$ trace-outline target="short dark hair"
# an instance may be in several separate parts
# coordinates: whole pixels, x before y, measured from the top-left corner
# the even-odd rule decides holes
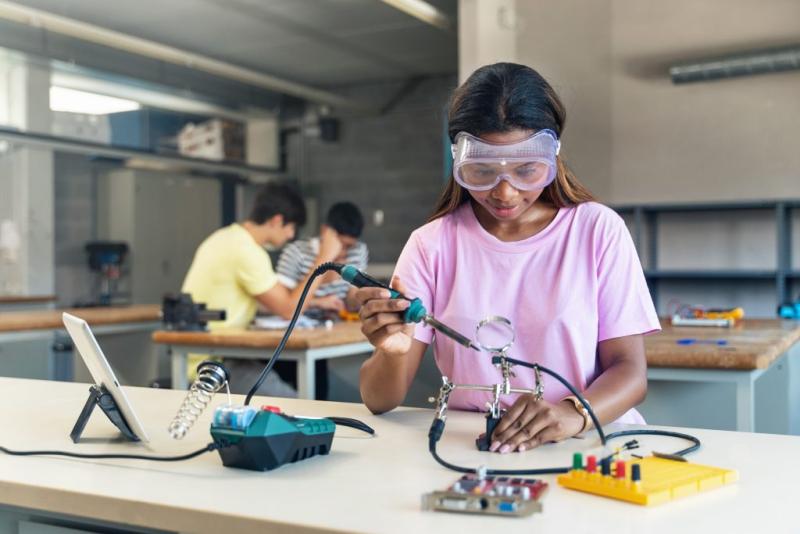
[[[307,215],[305,205],[302,197],[294,186],[288,183],[270,183],[263,186],[257,195],[248,219],[257,224],[262,224],[276,215],[283,215],[284,225],[294,223],[299,227],[305,224]]]
[[[326,224],[332,228],[338,233],[344,235],[359,238],[363,230],[364,224],[364,220],[362,214],[357,206],[350,202],[340,202],[335,204],[329,209],[326,220]]]

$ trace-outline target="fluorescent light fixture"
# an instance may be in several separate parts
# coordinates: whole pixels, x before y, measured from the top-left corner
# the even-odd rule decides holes
[[[104,115],[119,112],[137,110],[141,108],[140,104],[135,101],[57,86],[50,86],[50,110],[55,111],[60,111],[96,115]]]
[[[449,17],[444,13],[431,4],[423,0],[381,0],[385,3],[417,19],[434,26],[443,30],[450,30],[451,24]]]
[[[82,74],[75,72],[69,72],[75,67],[59,62],[55,62],[55,67],[51,72],[51,84],[63,88],[92,93],[115,96],[117,98],[134,101],[145,107],[151,107],[187,113],[225,117],[241,121],[245,121],[252,117],[265,114],[272,116],[271,111],[260,109],[249,109],[245,111],[233,110],[195,98],[175,94],[173,89],[154,85],[146,86],[135,80],[129,80],[119,77],[115,79],[106,75],[102,78],[88,74]]]

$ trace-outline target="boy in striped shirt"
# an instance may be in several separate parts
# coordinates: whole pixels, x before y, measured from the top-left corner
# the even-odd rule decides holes
[[[368,259],[368,250],[366,244],[359,240],[364,226],[363,216],[357,206],[350,202],[340,202],[332,206],[328,212],[325,223],[322,227],[322,232],[334,232],[342,245],[340,253],[334,261],[339,263],[352,264],[360,270],[366,270]],[[319,251],[320,237],[295,241],[285,246],[278,261],[277,272],[278,281],[290,291],[304,280],[310,271],[316,266],[315,262]],[[354,297],[355,289],[333,272],[328,272],[321,276],[321,282],[316,291],[309,300],[309,308],[337,311],[344,309],[357,312],[358,304]]]

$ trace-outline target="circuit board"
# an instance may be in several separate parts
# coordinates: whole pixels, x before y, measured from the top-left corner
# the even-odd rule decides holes
[[[469,475],[465,475],[444,491],[436,491],[423,495],[422,506],[424,510],[430,510],[465,513],[523,517],[542,511],[541,499],[548,486],[546,482],[536,479]]]
[[[558,477],[558,483],[564,487],[646,506],[660,504],[668,501],[713,489],[736,482],[738,478],[737,471],[708,466],[654,456],[650,456],[628,462],[616,462],[612,474],[610,466],[601,466],[599,472],[593,457],[589,457],[585,466],[579,469],[574,468],[567,473]]]

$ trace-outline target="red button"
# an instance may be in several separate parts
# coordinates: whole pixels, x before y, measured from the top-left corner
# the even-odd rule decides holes
[[[264,405],[261,407],[262,411],[268,411],[274,413],[278,413],[278,414],[282,413],[281,409],[277,406],[269,405]]]
[[[586,471],[590,473],[592,473],[596,472],[597,468],[597,461],[595,456],[593,455],[589,455],[588,457],[587,455],[587,460]]]
[[[625,461],[621,460],[618,460],[615,465],[616,469],[616,478],[625,478],[626,469],[625,466]]]

